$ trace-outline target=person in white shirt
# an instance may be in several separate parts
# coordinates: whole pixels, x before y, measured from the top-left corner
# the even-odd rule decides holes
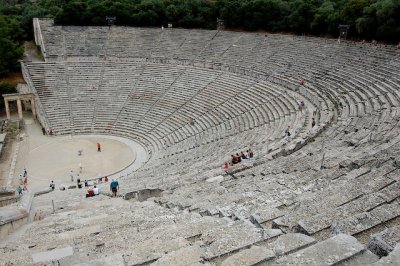
[[[99,195],[100,189],[95,186],[94,187],[93,189],[94,195]]]

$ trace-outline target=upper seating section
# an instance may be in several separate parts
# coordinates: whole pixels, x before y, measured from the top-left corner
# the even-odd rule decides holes
[[[221,137],[237,132],[249,130],[271,123],[270,127],[279,129],[275,135],[271,134],[269,138],[276,139],[288,124],[297,130],[304,126],[306,116],[300,115],[297,107],[300,100],[304,100],[312,113],[313,105],[304,98],[285,92],[282,87],[267,81],[262,81],[227,72],[189,66],[162,64],[146,62],[130,62],[94,61],[85,62],[25,63],[30,79],[44,109],[48,124],[56,134],[87,133],[120,135],[136,139],[147,146],[149,150],[156,151],[184,141],[191,144],[194,138],[201,139],[205,136],[212,136],[218,131]],[[191,121],[196,121],[192,126]]]
[[[167,165],[175,165],[184,161],[196,161],[200,152],[205,155],[216,146],[211,142],[245,148],[247,143],[258,146],[267,153],[283,143],[278,142],[288,124],[292,125],[297,133],[307,134],[314,115],[319,125],[330,123],[334,113],[339,124],[327,132],[329,138],[325,145],[334,148],[338,142],[349,138],[354,145],[365,142],[366,138],[381,141],[392,136],[393,120],[398,117],[400,75],[397,70],[400,60],[400,54],[393,46],[361,44],[350,42],[338,43],[334,40],[284,35],[202,30],[118,27],[93,27],[53,26],[50,20],[40,20],[47,63],[45,87],[39,77],[46,67],[41,64],[28,63],[29,71],[42,102],[51,126],[58,129],[58,133],[104,133],[119,134],[139,140],[150,148]],[[59,119],[51,99],[68,97],[59,109],[66,113]],[[305,101],[309,109],[307,114],[298,114],[298,103],[301,99]],[[189,149],[194,144],[204,144],[201,152],[197,148],[191,157]],[[328,158],[327,163],[337,164],[336,154],[332,151],[332,158]],[[301,79],[305,80],[304,86],[298,86]],[[228,151],[227,146],[222,146],[221,151]],[[197,122],[192,126],[189,122],[193,119]],[[268,148],[262,147],[268,141]]]

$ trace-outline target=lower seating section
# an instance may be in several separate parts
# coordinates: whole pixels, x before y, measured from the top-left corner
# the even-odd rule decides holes
[[[363,265],[374,263],[380,265],[392,257],[399,256],[399,248],[394,244],[398,239],[399,231],[398,227],[392,227],[375,235],[369,242],[376,243],[375,249],[369,249],[352,236],[340,233],[321,240],[299,233],[285,233],[279,229],[266,229],[244,221],[227,219],[219,215],[203,216],[195,212],[188,212],[175,208],[165,208],[152,201],[132,202],[119,199],[112,199],[103,195],[85,199],[80,196],[81,189],[58,191],[35,197],[34,202],[37,211],[35,216],[38,221],[22,229],[24,233],[17,239],[9,240],[5,246],[0,249],[0,263],[4,265],[13,264],[18,265],[49,264],[56,262],[61,265],[89,264],[114,265],[239,265],[284,265],[301,264],[324,265],[330,264]],[[390,246],[389,256],[380,259],[379,254],[373,253],[383,245]],[[53,211],[53,203],[56,211],[50,215]]]

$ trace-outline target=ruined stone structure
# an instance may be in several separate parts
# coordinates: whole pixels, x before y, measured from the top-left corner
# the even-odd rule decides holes
[[[400,52],[395,46],[366,44],[317,38],[281,35],[219,31],[116,27],[88,27],[54,26],[51,20],[35,20],[35,38],[43,52],[46,62],[23,62],[24,76],[37,101],[39,119],[45,128],[52,128],[57,135],[80,134],[106,134],[135,140],[145,147],[149,159],[140,169],[125,173],[119,178],[121,198],[110,198],[109,188],[105,185],[100,196],[86,199],[79,190],[57,191],[35,197],[34,203],[37,222],[27,227],[20,238],[8,241],[0,251],[0,264],[57,263],[61,265],[253,265],[396,265],[400,255],[400,172],[398,165],[400,134]],[[232,154],[244,151],[251,147],[256,155],[225,171],[222,166]],[[283,137],[289,125],[290,137]]]
[[[33,93],[19,93],[17,94],[3,94],[3,96],[5,104],[7,119],[10,119],[10,115],[9,102],[12,101],[17,101],[17,105],[18,115],[19,119],[23,119],[23,112],[22,101],[28,101],[30,104],[33,116],[34,117],[36,117],[35,97]]]

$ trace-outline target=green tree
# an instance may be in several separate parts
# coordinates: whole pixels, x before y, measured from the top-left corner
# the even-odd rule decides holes
[[[0,82],[0,109],[4,109],[4,100],[2,96],[4,94],[15,93],[17,92],[14,85],[10,83],[4,82]]]
[[[340,21],[339,9],[337,5],[334,1],[326,0],[321,5],[316,11],[314,18],[311,25],[312,32],[316,34],[327,33],[331,35],[337,35],[338,29],[338,25]]]
[[[10,17],[0,15],[0,76],[8,73],[11,71],[18,69],[19,65],[18,60],[23,54],[22,44],[23,40],[23,32],[16,20]]]

